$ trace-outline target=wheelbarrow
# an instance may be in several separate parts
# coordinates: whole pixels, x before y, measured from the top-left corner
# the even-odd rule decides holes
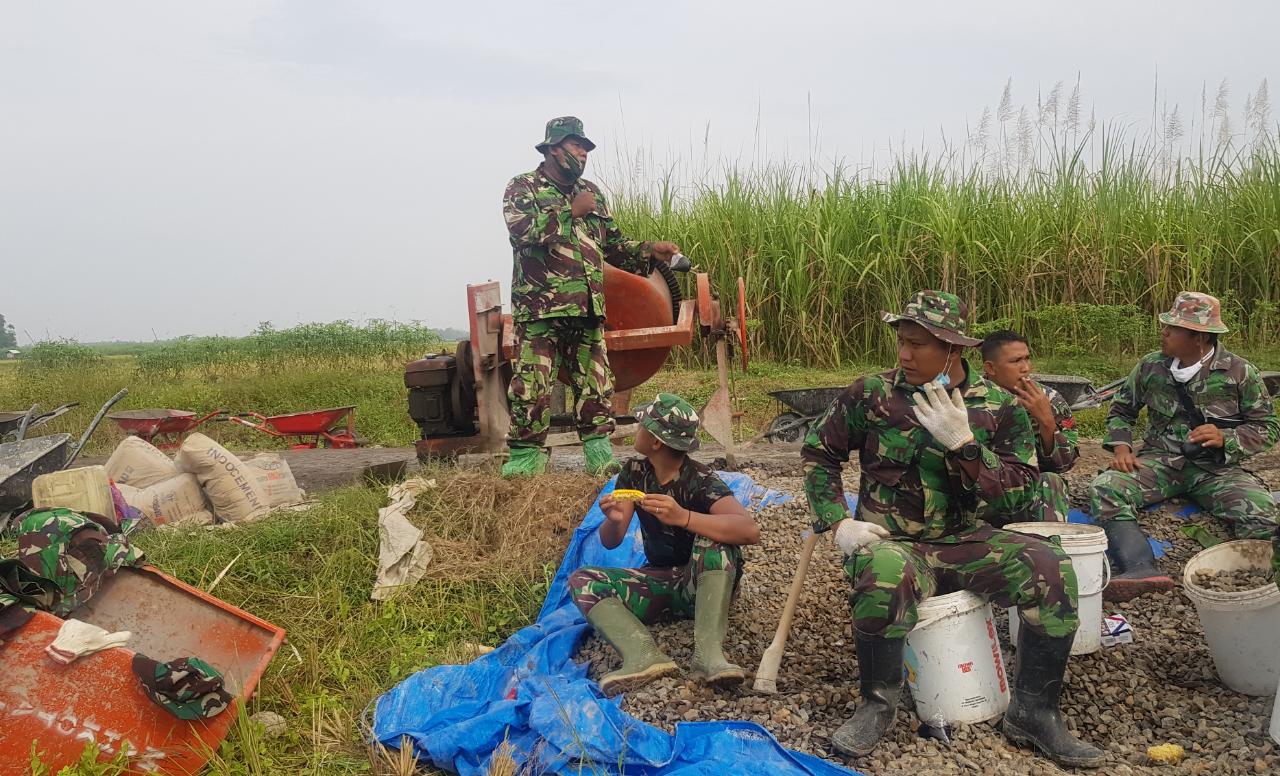
[[[107,416],[128,434],[134,435],[162,449],[172,449],[180,446],[186,434],[217,415],[225,414],[226,410],[218,409],[199,417],[193,412],[172,409],[149,408],[145,409],[118,411]]]
[[[110,648],[63,667],[51,661],[43,650],[57,636],[63,620],[43,610],[9,636],[0,657],[0,774],[28,773],[33,741],[50,773],[78,762],[87,746],[95,747],[100,760],[115,756],[127,745],[130,774],[167,774],[173,776],[197,775],[236,723],[286,634],[281,628],[149,567],[121,569],[103,582],[95,596],[69,615],[110,631],[131,631],[127,646]],[[182,720],[159,707],[144,692],[130,666],[138,652],[161,662],[196,655],[223,673],[224,686],[236,703],[212,719]]]
[[[48,412],[40,413],[38,405],[34,406],[29,411],[0,411],[0,440],[12,435],[17,439],[21,439],[26,432],[50,421],[77,406],[79,403],[69,403]],[[22,423],[26,420],[25,429]]]
[[[294,438],[298,440],[290,445],[290,449],[312,449],[322,446],[338,449],[357,448],[361,442],[354,430],[354,406],[342,407],[271,416],[267,416],[254,412],[247,412],[228,417],[228,420],[279,438]],[[345,428],[341,423],[345,419]]]
[[[0,444],[0,532],[6,527],[12,514],[25,508],[31,500],[31,485],[37,476],[70,467],[74,462],[110,407],[127,395],[128,389],[122,389],[102,406],[78,441],[72,445],[70,435],[63,433],[49,435]]]
[[[824,387],[817,388],[775,391],[769,393],[776,401],[790,409],[773,418],[763,435],[765,439],[773,441],[793,442],[802,440],[806,436],[812,425],[826,410],[845,387]]]

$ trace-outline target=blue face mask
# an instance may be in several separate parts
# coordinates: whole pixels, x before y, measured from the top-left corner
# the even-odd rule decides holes
[[[935,381],[943,387],[946,388],[951,384],[951,379],[949,376],[949,371],[952,361],[952,352],[949,350],[947,359],[941,372],[936,376]]]

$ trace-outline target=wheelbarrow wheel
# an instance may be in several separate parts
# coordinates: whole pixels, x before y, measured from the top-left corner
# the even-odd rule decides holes
[[[808,432],[808,422],[805,417],[795,412],[786,412],[775,417],[770,423],[765,437],[773,441],[790,442],[800,441]]]

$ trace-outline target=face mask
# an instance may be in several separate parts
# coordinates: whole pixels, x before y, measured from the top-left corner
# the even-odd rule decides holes
[[[951,380],[949,373],[952,361],[952,352],[949,348],[946,361],[942,370],[935,379],[944,388],[949,387]]]
[[[562,148],[560,156],[556,161],[557,165],[560,170],[570,182],[578,180],[584,172],[585,167],[585,163],[578,160],[579,159],[567,150]]]

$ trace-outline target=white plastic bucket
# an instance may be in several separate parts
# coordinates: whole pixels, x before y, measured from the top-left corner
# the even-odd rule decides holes
[[[1275,693],[1280,677],[1280,591],[1274,582],[1252,590],[1236,592],[1221,592],[1205,589],[1198,584],[1195,572],[1203,570],[1229,571],[1270,568],[1272,548],[1269,540],[1237,540],[1223,543],[1202,551],[1186,563],[1183,575],[1184,594],[1195,604],[1218,675],[1225,686],[1237,692],[1257,696]]]
[[[1071,655],[1090,654],[1101,649],[1103,606],[1102,594],[1110,580],[1110,568],[1105,555],[1108,544],[1104,530],[1097,525],[1056,522],[1026,522],[1005,525],[1004,529],[1043,537],[1058,536],[1063,549],[1071,559],[1078,583],[1078,613],[1080,624],[1072,644]],[[1020,621],[1016,608],[1008,608],[1010,639],[1016,646]]]
[[[1269,732],[1271,738],[1275,743],[1280,744],[1280,685],[1277,685],[1276,697],[1273,703],[1273,709],[1270,723]]]
[[[918,606],[919,621],[907,637],[904,661],[909,684],[919,717],[923,722],[974,723],[989,720],[1003,713],[1009,705],[1009,690],[1004,663],[997,636],[991,606],[976,594],[966,591],[928,598]]]

